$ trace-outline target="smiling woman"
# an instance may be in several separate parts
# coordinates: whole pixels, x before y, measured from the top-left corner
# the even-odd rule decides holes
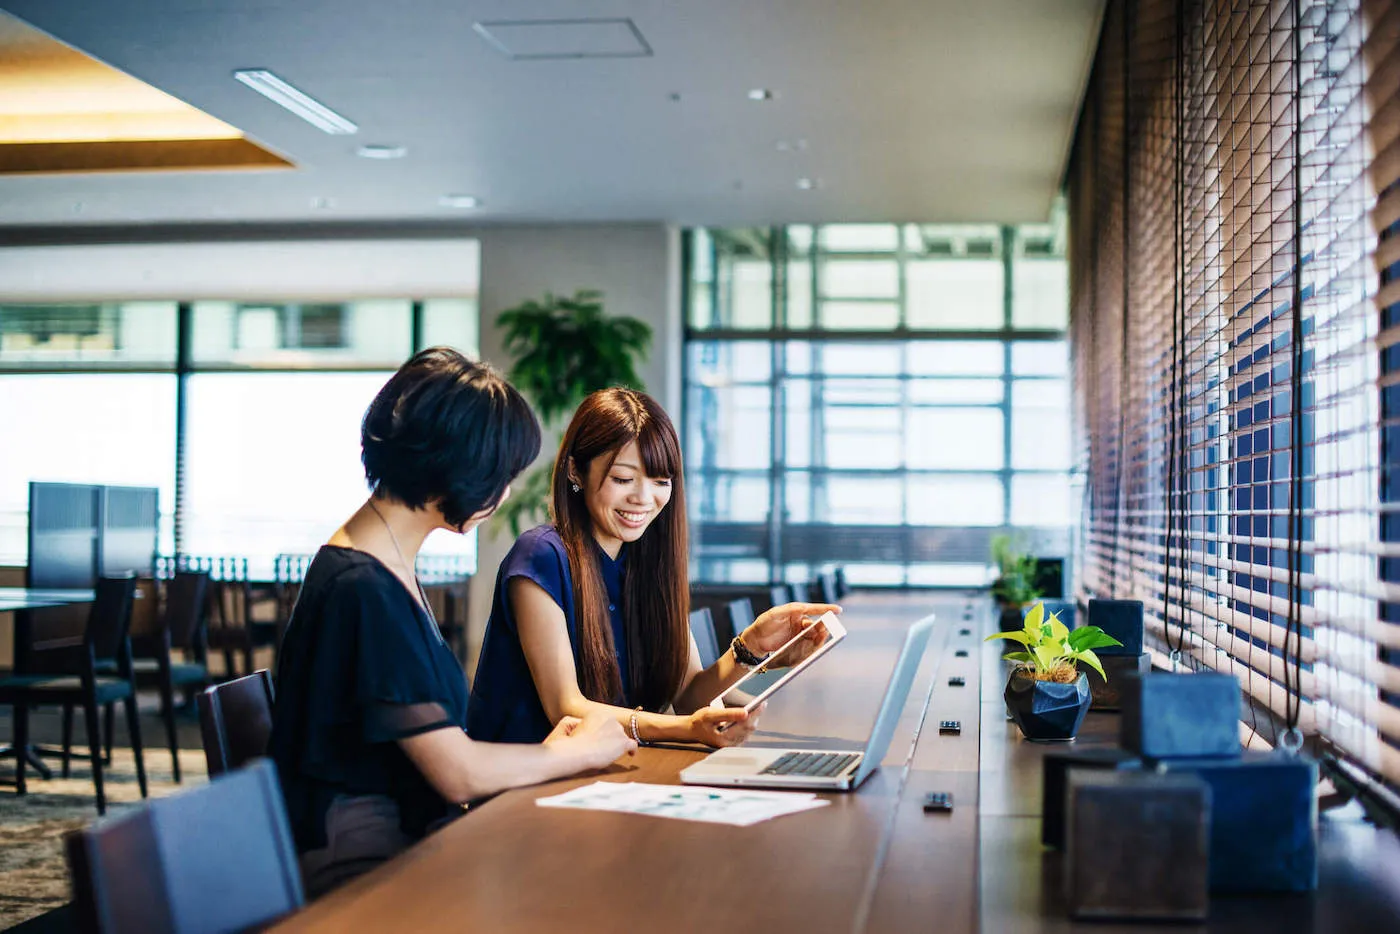
[[[750,667],[801,630],[803,618],[837,608],[824,605],[791,604],[769,610],[744,631],[713,665],[703,668],[688,626],[687,530],[680,445],[671,420],[652,397],[632,390],[617,388],[594,392],[582,403],[565,433],[553,472],[552,523],[523,534],[501,565],[469,710],[468,730],[474,738],[513,742],[536,742],[564,717],[603,712],[619,721],[636,740],[673,740],[718,746],[739,744],[752,732],[763,709],[709,709],[708,701],[724,692]],[[817,634],[792,661],[815,649]]]

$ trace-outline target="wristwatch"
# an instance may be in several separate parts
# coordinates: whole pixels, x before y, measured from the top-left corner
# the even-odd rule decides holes
[[[740,635],[735,635],[731,643],[731,648],[737,663],[747,669],[752,670],[763,664],[765,658],[754,654],[744,643]]]

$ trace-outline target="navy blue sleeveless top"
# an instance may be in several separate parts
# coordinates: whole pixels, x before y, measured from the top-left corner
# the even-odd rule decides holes
[[[522,534],[503,561],[496,579],[492,608],[485,634],[467,713],[467,733],[478,741],[528,743],[542,741],[552,728],[541,703],[521,645],[515,615],[509,601],[508,586],[512,578],[525,577],[540,586],[563,611],[576,666],[579,655],[572,576],[563,542],[553,525],[542,525]],[[620,706],[633,707],[621,599],[625,546],[615,561],[599,548],[597,554],[608,598],[613,639],[622,680],[623,696],[614,701]]]

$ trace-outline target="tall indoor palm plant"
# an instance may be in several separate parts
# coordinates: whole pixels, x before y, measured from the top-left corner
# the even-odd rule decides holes
[[[495,322],[502,329],[504,348],[513,361],[508,374],[510,381],[530,399],[547,431],[562,422],[591,391],[618,385],[645,391],[635,367],[649,352],[653,331],[647,323],[631,317],[606,316],[600,290],[577,290],[571,298],[546,294],[542,301],[530,300],[500,313]],[[534,469],[513,487],[512,496],[498,513],[515,535],[544,515],[550,494],[551,466]]]

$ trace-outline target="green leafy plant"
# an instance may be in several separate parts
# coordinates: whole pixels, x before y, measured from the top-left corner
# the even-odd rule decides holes
[[[1041,591],[1034,584],[1037,568],[1036,558],[1032,555],[1021,552],[1010,535],[1000,534],[993,537],[991,541],[992,558],[998,570],[998,576],[991,586],[992,594],[1000,603],[1016,607],[1024,606],[1041,596]]]
[[[1020,663],[1018,671],[1039,681],[1072,682],[1078,677],[1077,662],[1085,662],[1106,679],[1106,675],[1094,649],[1123,644],[1096,626],[1085,626],[1070,631],[1053,612],[1046,618],[1044,603],[1037,602],[1027,613],[1023,630],[991,634],[985,641],[1004,639],[1022,644],[1026,650],[1009,653],[1002,658]]]
[[[569,415],[590,392],[617,385],[642,390],[646,389],[636,371],[637,363],[646,358],[653,336],[652,327],[639,319],[604,314],[602,293],[596,290],[579,290],[569,297],[546,294],[542,301],[528,300],[497,315],[496,324],[503,332],[503,345],[513,361],[508,373],[509,380],[529,398],[547,429]],[[511,497],[496,514],[516,535],[547,512],[551,486],[552,466],[533,470],[513,486]]]

